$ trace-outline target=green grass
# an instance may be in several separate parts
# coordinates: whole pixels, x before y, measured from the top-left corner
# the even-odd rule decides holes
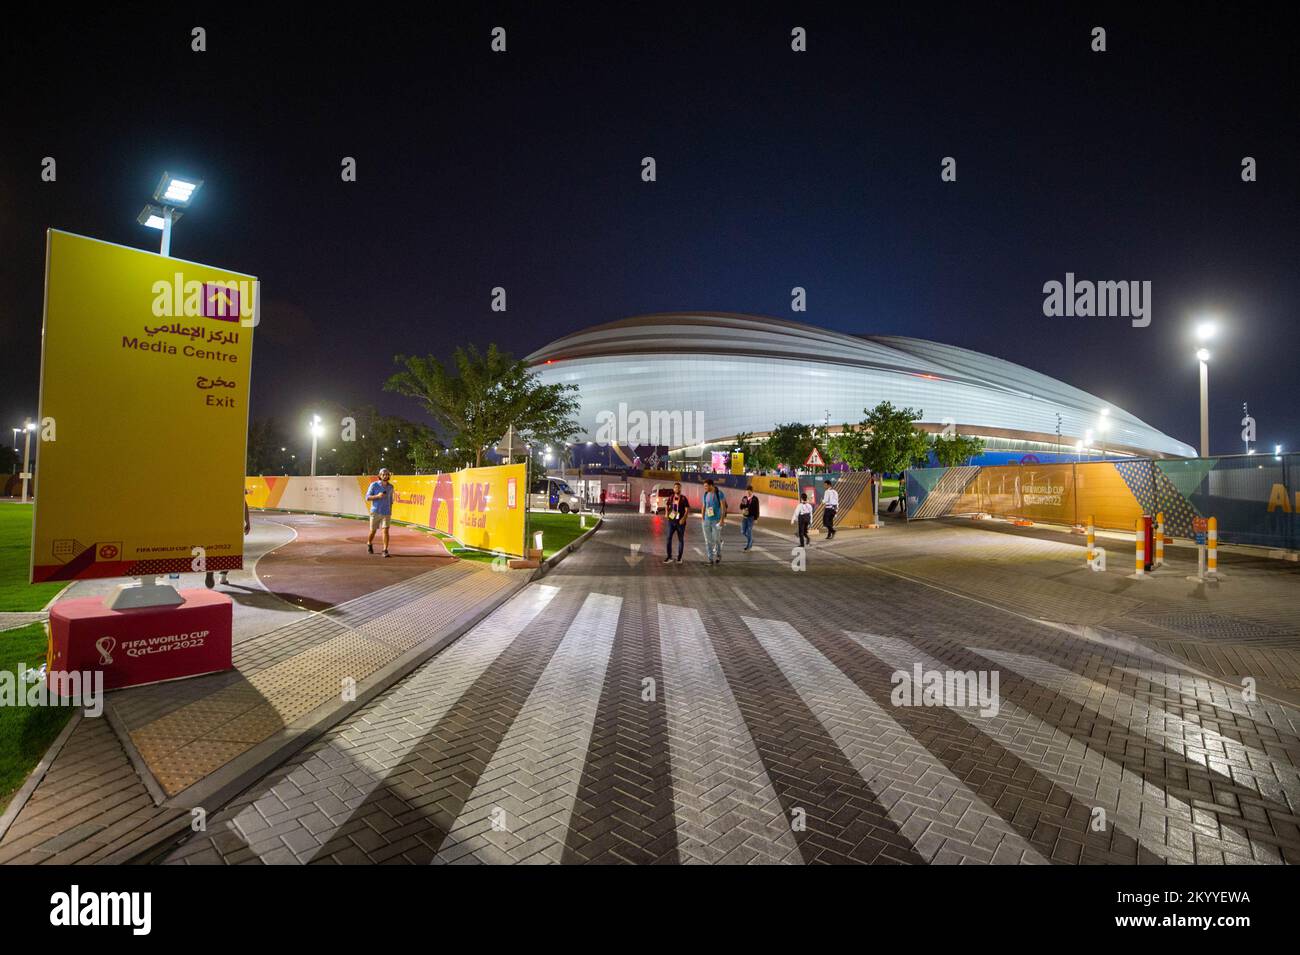
[[[588,513],[588,528],[581,528],[579,514],[571,514],[529,512],[528,517],[529,538],[538,531],[543,531],[543,558],[549,558],[572,542],[592,527],[598,519]]]
[[[543,513],[530,512],[528,517],[530,537],[539,530],[543,532],[543,559],[549,558],[593,527],[599,518],[587,513],[588,522],[586,528],[581,527],[578,514]],[[448,550],[454,556],[463,559],[489,563],[498,555],[488,551],[452,545],[448,539]]]
[[[33,513],[33,504],[0,503],[0,611],[34,611],[42,609],[66,584],[58,583],[33,585],[29,583],[29,560]]]
[[[58,706],[29,707],[25,706],[1,706],[0,711],[0,812],[4,808],[63,728],[74,711],[74,707]],[[46,636],[44,624],[39,623],[7,631],[0,631],[0,671],[18,672],[19,665],[37,669],[46,659]]]

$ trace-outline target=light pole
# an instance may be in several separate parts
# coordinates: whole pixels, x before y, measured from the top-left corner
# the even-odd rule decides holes
[[[1101,409],[1097,427],[1101,435],[1102,443],[1102,452],[1101,456],[1103,460],[1106,456],[1106,433],[1109,427],[1109,415],[1110,413],[1108,408]]]
[[[138,222],[147,227],[161,230],[160,255],[170,256],[172,225],[182,217],[181,208],[188,208],[204,181],[177,177],[164,172],[153,194],[155,202],[146,204],[137,217]]]
[[[29,482],[31,478],[30,465],[30,448],[31,434],[36,428],[36,424],[29,419],[25,419],[24,429],[25,433],[24,442],[23,468],[21,477],[22,481],[22,503],[28,503]]]
[[[312,442],[310,472],[310,476],[316,476],[317,462],[317,454],[318,438],[323,435],[324,431],[319,415],[313,415],[311,420],[310,431],[312,438]]]
[[[1202,345],[1195,354],[1199,362],[1200,403],[1200,455],[1204,458],[1209,457],[1208,386],[1208,363],[1210,359],[1210,351]],[[1212,321],[1203,321],[1196,327],[1196,338],[1203,343],[1214,337],[1217,329]]]

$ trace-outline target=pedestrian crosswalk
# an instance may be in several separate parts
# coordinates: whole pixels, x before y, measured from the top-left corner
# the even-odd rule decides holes
[[[530,586],[440,655],[244,795],[174,853],[171,861],[419,862],[554,863],[565,861],[656,861],[721,864],[904,861],[932,863],[1188,862],[1209,851],[1280,862],[1300,791],[1294,764],[1296,738],[1273,726],[1259,727],[1260,739],[1242,732],[1250,717],[1238,712],[1231,731],[1195,717],[1179,703],[1179,674],[1140,671],[1138,658],[1086,659],[1075,668],[1057,652],[1061,635],[1044,638],[1042,652],[986,640],[967,646],[911,633],[887,636],[782,612],[780,599],[753,586],[714,584],[702,591],[680,583],[659,592],[610,578],[588,588],[563,578]],[[996,671],[996,707],[944,697],[969,673]],[[912,673],[938,674],[932,693],[897,701],[895,685]],[[623,739],[609,739],[610,714],[621,714]],[[1243,839],[1235,825],[1248,811],[1255,824]]]

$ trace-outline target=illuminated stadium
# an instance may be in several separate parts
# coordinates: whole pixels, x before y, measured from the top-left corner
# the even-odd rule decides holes
[[[1055,458],[1059,454],[1074,459],[1082,442],[1083,452],[1157,457],[1193,457],[1195,449],[1155,429],[1133,415],[1075,387],[1013,363],[962,348],[906,337],[844,334],[784,320],[729,313],[670,313],[635,317],[596,326],[558,339],[527,357],[543,382],[579,385],[581,441],[603,441],[610,418],[671,413],[702,426],[685,430],[686,440],[650,442],[670,446],[675,456],[697,457],[745,432],[762,437],[778,424],[795,421],[811,424],[859,423],[865,409],[885,400],[922,411],[921,428],[935,433],[953,424],[957,433],[985,438],[987,456]]]

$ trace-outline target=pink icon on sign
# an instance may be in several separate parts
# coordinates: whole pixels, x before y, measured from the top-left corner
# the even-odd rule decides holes
[[[240,293],[238,289],[215,283],[203,283],[203,317],[213,318],[226,321],[238,321],[240,317]]]

